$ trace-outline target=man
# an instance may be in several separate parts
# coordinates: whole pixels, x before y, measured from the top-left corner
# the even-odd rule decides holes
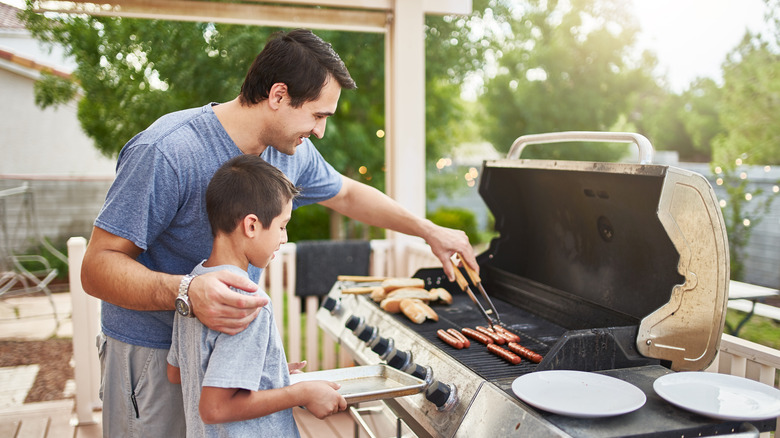
[[[257,290],[258,269],[250,267],[250,280],[224,270],[194,277],[185,276],[211,252],[211,232],[205,211],[205,191],[211,177],[220,165],[238,154],[256,154],[281,170],[302,191],[295,201],[295,207],[316,202],[364,223],[424,238],[441,261],[446,274],[452,279],[454,274],[448,257],[459,251],[470,266],[477,267],[472,249],[464,232],[441,227],[415,216],[380,191],[340,175],[322,157],[309,140],[310,135],[323,138],[328,117],[335,113],[341,90],[357,88],[343,63],[331,46],[309,31],[300,29],[273,37],[252,64],[238,97],[230,102],[179,111],[162,117],[125,145],[118,159],[117,175],[95,224],[82,267],[82,283],[88,293],[104,301],[102,308],[102,335],[99,344],[102,370],[103,426],[105,436],[182,436],[185,429],[180,387],[167,382],[166,357],[170,344],[174,302],[182,314],[194,314],[206,327],[232,335],[244,329],[256,316],[267,300],[230,291],[230,286],[250,292]]]

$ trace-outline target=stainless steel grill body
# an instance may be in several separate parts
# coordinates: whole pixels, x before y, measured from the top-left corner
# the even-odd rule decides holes
[[[706,419],[673,407],[653,393],[652,381],[667,372],[705,369],[715,357],[724,323],[728,280],[728,251],[724,224],[712,189],[703,176],[677,168],[648,164],[653,156],[639,140],[641,164],[545,161],[515,159],[516,147],[506,160],[485,161],[480,177],[480,194],[496,219],[498,236],[478,258],[483,285],[490,293],[504,323],[522,338],[521,344],[545,356],[539,365],[526,361],[514,366],[476,346],[457,351],[436,338],[436,329],[484,326],[484,321],[463,292],[448,282],[439,268],[423,269],[414,276],[425,279],[427,287],[446,287],[455,298],[451,306],[435,306],[440,321],[416,325],[401,315],[389,315],[367,297],[341,295],[340,289],[350,284],[336,283],[329,294],[330,305],[319,310],[317,322],[363,365],[385,362],[411,373],[423,374],[432,384],[426,393],[387,401],[387,405],[419,436],[676,436],[724,434],[739,429],[739,424]],[[611,418],[585,420],[544,413],[521,402],[511,391],[511,383],[520,375],[550,368],[599,372],[631,382],[644,390],[649,400],[639,411]],[[762,422],[757,426],[770,431],[771,422]],[[572,140],[568,134],[557,137]]]

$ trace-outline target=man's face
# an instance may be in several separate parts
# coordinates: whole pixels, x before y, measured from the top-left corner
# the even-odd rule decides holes
[[[313,101],[305,102],[300,108],[295,108],[290,105],[289,97],[283,99],[277,117],[277,123],[271,129],[271,135],[267,137],[270,141],[269,146],[273,147],[284,154],[291,155],[295,152],[296,147],[302,143],[303,139],[313,135],[321,139],[325,133],[327,118],[335,113],[340,95],[341,89],[337,81],[330,78],[324,86],[318,99]]]

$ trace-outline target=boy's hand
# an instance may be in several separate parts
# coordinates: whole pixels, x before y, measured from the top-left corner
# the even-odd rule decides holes
[[[298,374],[303,373],[302,369],[307,365],[307,360],[306,362],[305,360],[300,362],[288,363],[288,370],[290,374]]]
[[[341,387],[337,383],[326,381],[308,381],[295,384],[294,386],[300,385],[304,385],[305,401],[302,406],[308,410],[319,419],[323,419],[331,415],[346,409],[347,405],[346,401],[342,395],[336,391]]]
[[[256,295],[252,296],[237,293],[228,287],[232,287],[250,292],[255,292],[258,286],[246,277],[227,271],[215,271],[195,277],[190,284],[189,295],[195,316],[205,325],[214,330],[233,335],[245,329],[257,316],[260,308],[268,303],[267,299]]]

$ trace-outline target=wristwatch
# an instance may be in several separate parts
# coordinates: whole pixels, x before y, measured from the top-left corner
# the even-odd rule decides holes
[[[195,275],[187,274],[182,279],[179,286],[179,292],[175,302],[176,311],[183,317],[195,317],[188,295],[188,292],[190,284]]]

